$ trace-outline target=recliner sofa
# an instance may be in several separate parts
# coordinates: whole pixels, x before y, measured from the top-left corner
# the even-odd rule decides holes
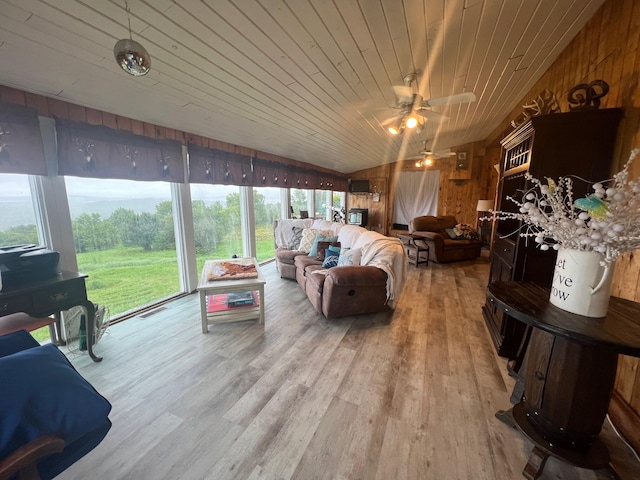
[[[429,246],[429,260],[439,263],[454,262],[459,261],[472,260],[480,256],[483,242],[476,238],[452,238],[446,230],[452,230],[459,223],[454,216],[420,216],[412,219],[409,226],[410,232],[414,237],[414,242],[417,244],[423,243]]]
[[[321,313],[327,318],[334,318],[389,310],[395,308],[395,302],[402,289],[407,266],[407,260],[402,243],[398,240],[358,226],[324,220],[300,219],[286,219],[274,221],[274,237],[276,245],[276,265],[282,278],[295,279],[303,290],[317,311]],[[293,250],[287,244],[291,237],[291,230],[295,227],[330,232],[338,237],[341,249],[362,249],[362,262],[358,265],[346,265],[323,268],[323,262],[303,251]]]

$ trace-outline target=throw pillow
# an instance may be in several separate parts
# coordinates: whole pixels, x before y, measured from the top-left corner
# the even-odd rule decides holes
[[[338,237],[334,235],[327,235],[323,232],[316,235],[313,243],[309,251],[308,255],[312,257],[317,257],[318,253],[317,250],[317,246],[319,241],[333,242],[337,242]]]
[[[470,239],[478,239],[477,232],[473,229],[471,225],[467,224],[458,224],[454,226],[454,231],[463,238]]]
[[[338,265],[339,257],[339,255],[337,255],[333,254],[329,249],[321,267],[326,268],[330,268],[334,267]]]
[[[464,238],[465,237],[461,234],[456,233],[456,230],[452,228],[445,230],[449,238],[456,240]]]
[[[103,397],[80,375],[76,371],[63,354],[52,343],[18,352],[0,359],[0,385],[9,386],[10,395],[0,395],[0,423],[2,427],[2,434],[0,438],[0,458],[3,458],[20,446],[44,434],[54,432],[61,436],[67,445],[72,444],[90,430],[108,422],[107,416],[111,409],[110,403]]]
[[[361,252],[361,248],[355,249],[348,248],[341,250],[339,257],[338,264],[337,266],[355,266],[360,265]]]
[[[20,330],[4,335],[0,335],[0,357],[7,356],[26,349],[41,346],[26,330]]]
[[[288,249],[293,250],[298,250],[299,246],[301,242],[303,231],[304,229],[301,227],[292,227],[293,235],[290,242],[287,247]]]
[[[330,235],[332,232],[316,230],[308,228],[304,228],[302,234],[300,245],[298,246],[298,250],[307,253],[309,253],[313,245],[315,238],[317,234]]]
[[[339,254],[340,248],[340,242],[319,241],[317,244],[317,251],[316,260],[323,261],[326,257],[330,248],[337,248],[337,254]]]

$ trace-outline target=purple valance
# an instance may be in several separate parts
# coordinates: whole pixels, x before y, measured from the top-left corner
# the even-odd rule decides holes
[[[47,169],[37,110],[17,105],[0,103],[0,173],[12,173],[42,175],[47,175]]]
[[[56,128],[58,144],[58,174],[84,177],[122,179],[145,181],[163,181],[177,183],[185,183],[181,142],[173,140],[156,140],[129,132],[56,118]]]
[[[312,189],[346,191],[347,183],[344,178],[334,175],[330,175],[311,169],[301,168],[273,161],[200,146],[193,144],[188,144],[189,162],[189,183],[225,184],[243,186]]]

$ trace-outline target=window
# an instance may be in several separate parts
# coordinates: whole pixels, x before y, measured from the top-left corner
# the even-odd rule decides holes
[[[262,261],[275,257],[275,249],[273,233],[273,224],[274,220],[281,218],[281,194],[279,188],[267,187],[254,188],[254,206],[256,250],[257,260]]]
[[[40,244],[36,218],[28,175],[12,174],[0,174],[0,208],[2,212],[0,216],[0,246],[6,246],[24,244]]]
[[[0,218],[0,246],[8,246],[24,244],[40,244],[37,222],[29,179],[29,175],[13,174],[0,174]],[[40,343],[50,340],[49,327],[42,327],[29,333]]]
[[[243,256],[243,248],[240,215],[240,191],[238,186],[215,185],[205,184],[190,184],[191,192],[194,223],[194,233],[196,248],[196,258],[199,272],[201,272],[205,261],[209,259],[223,259],[230,258],[234,255]]]
[[[170,184],[165,182],[136,182],[128,180],[110,180],[86,178],[66,177],[65,180],[72,222],[72,226],[79,270],[89,276],[86,283],[88,296],[92,302],[108,306],[111,316],[120,314],[162,300],[179,292],[180,286],[174,230],[172,201]]]
[[[322,219],[332,219],[332,213],[330,207],[332,203],[331,191],[327,190],[314,190],[315,200],[315,210],[314,217]]]
[[[295,218],[300,218],[300,212],[309,211],[308,202],[309,204],[308,190],[294,189],[290,189],[291,203],[292,213]]]
[[[345,222],[345,205],[346,197],[345,192],[341,192],[333,191],[331,194],[331,200],[330,215],[329,219],[335,222]]]

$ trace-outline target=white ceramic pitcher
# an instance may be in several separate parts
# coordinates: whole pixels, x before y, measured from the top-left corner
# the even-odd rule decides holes
[[[604,259],[602,255],[596,252],[561,248],[558,252],[550,295],[550,303],[564,310],[584,316],[597,318],[606,316],[610,297],[613,277],[613,265],[602,266],[600,262]]]

